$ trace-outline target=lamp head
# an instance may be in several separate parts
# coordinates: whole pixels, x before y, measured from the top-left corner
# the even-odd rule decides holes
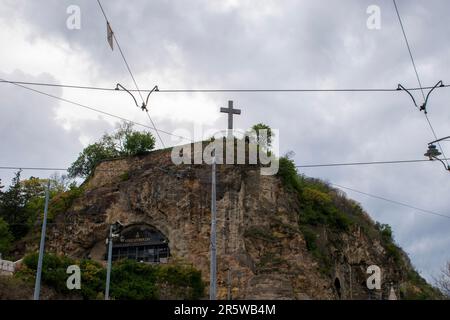
[[[434,160],[432,159],[436,158],[441,155],[441,151],[440,153],[435,144],[429,144],[427,152],[423,155],[430,158],[430,160]]]

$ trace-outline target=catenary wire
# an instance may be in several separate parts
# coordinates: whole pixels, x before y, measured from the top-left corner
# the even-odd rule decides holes
[[[164,89],[158,86],[159,90],[152,92],[156,94],[161,93],[210,93],[233,92],[249,92],[247,93],[256,92],[254,93],[263,92],[319,92],[317,93],[324,92],[399,92],[398,88],[349,88],[335,89],[329,88],[321,89],[303,88],[281,89],[274,88],[258,89],[239,89],[235,88],[227,89]],[[114,88],[94,86],[80,85],[61,84],[42,82],[16,81],[12,80],[0,80],[0,82],[26,85],[56,87],[72,89],[92,90],[103,91],[119,91]],[[428,86],[424,87],[419,87],[405,88],[409,91],[416,91],[424,89],[432,89],[432,86]],[[150,92],[154,89],[140,89],[141,92]],[[446,85],[437,88],[449,88],[450,85]],[[129,92],[137,92],[137,89],[130,89]]]
[[[59,100],[76,106],[80,107],[102,114],[128,122],[159,132],[172,136],[192,142],[194,141],[189,138],[178,135],[143,124],[114,114],[97,109],[87,105],[83,104],[67,99],[56,96],[49,93],[28,87],[24,85],[15,83],[10,81],[9,83],[17,86],[45,96]]]
[[[388,202],[405,207],[416,210],[422,213],[429,214],[450,219],[450,215],[446,215],[433,211],[424,209],[413,206],[406,203],[395,200],[390,199],[380,196],[365,192],[357,190],[356,189],[344,186],[338,184],[330,183],[331,185],[336,187],[339,188],[347,190],[364,195],[370,197],[387,202]]]
[[[360,162],[340,163],[334,163],[318,164],[314,164],[298,165],[295,167],[300,168],[307,168],[328,167],[351,166],[366,165],[373,165],[394,164],[398,164],[417,163],[432,162],[436,162],[433,160],[425,159],[418,159],[416,160],[403,160],[381,161]]]
[[[145,102],[136,80],[127,61],[119,43],[115,34],[115,32],[112,32],[112,36],[119,50],[121,56],[132,79],[138,93],[142,101],[143,106]],[[165,144],[160,135],[147,109],[145,111],[152,125],[156,130],[156,132],[161,143],[162,144],[163,148],[165,148]],[[103,15],[107,23],[110,24],[110,23],[106,15],[100,0],[96,0],[99,5]]]
[[[421,163],[431,163],[436,161],[430,160],[418,159],[416,160],[402,160],[382,161],[360,162],[340,163],[318,164],[297,165],[296,168],[304,168],[327,167],[347,166],[370,165],[398,164]],[[67,168],[57,167],[45,167],[33,166],[29,167],[25,166],[19,167],[21,166],[0,166],[0,169],[5,170],[25,170],[48,171],[67,171]],[[104,169],[96,169],[102,171],[122,171],[124,170]]]
[[[425,94],[424,92],[416,65],[406,33],[404,27],[398,8],[396,1],[397,0],[393,0],[393,2],[398,19],[403,35],[409,54],[414,71],[420,88],[421,88],[421,92],[425,104],[426,100]],[[428,125],[429,125],[435,139],[436,140],[438,140],[438,138],[435,130],[431,123],[431,122],[426,112],[425,111],[425,115]],[[442,153],[443,157],[447,159],[444,149],[442,147],[440,142],[437,143]],[[449,167],[450,168],[448,160],[445,160],[448,168]]]

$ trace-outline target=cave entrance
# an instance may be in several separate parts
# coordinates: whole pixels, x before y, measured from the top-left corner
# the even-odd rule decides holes
[[[334,286],[335,288],[339,299],[341,299],[341,284],[339,278],[335,278],[334,282]]]
[[[113,241],[112,256],[112,260],[128,259],[140,262],[155,263],[166,263],[170,255],[170,252],[167,238],[158,230],[148,225],[132,225],[124,228],[120,233],[119,237]]]

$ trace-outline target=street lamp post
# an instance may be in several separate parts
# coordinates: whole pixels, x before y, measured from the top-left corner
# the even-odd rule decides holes
[[[39,255],[36,275],[35,284],[34,296],[34,300],[39,300],[40,296],[41,278],[43,262],[44,254],[45,243],[46,231],[47,219],[49,199],[50,181],[49,179],[47,186],[45,197],[45,201],[44,214],[42,226],[40,244],[39,251]]]
[[[105,294],[105,300],[109,300],[110,282],[111,275],[112,261],[112,254],[113,238],[117,236],[118,236],[118,231],[119,233],[123,225],[118,220],[117,222],[111,225],[110,224],[108,239],[108,252],[107,273],[106,279]]]

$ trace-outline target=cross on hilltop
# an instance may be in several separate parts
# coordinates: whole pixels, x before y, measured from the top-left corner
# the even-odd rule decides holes
[[[228,128],[229,132],[228,133],[229,135],[232,134],[233,126],[233,116],[234,114],[239,115],[241,114],[241,110],[239,109],[233,109],[233,102],[234,101],[230,100],[228,102],[228,108],[221,108],[220,111],[222,113],[227,113],[228,115]]]

